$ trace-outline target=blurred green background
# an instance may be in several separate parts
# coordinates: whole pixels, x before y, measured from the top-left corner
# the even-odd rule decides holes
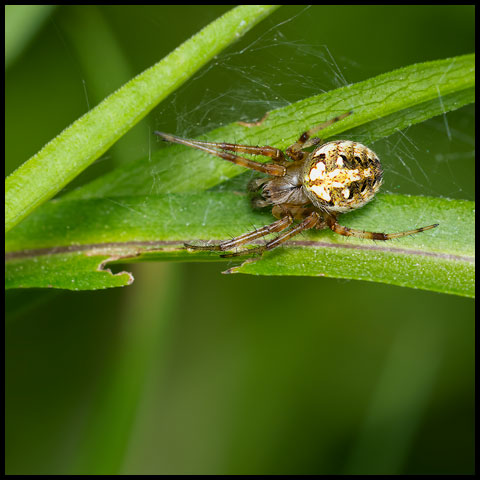
[[[137,278],[131,287],[94,292],[14,291],[6,294],[6,473],[11,474],[118,473],[131,474],[472,474],[474,470],[474,305],[472,300],[379,284],[322,278],[276,278],[221,275],[227,263],[173,264],[151,263],[125,266]],[[134,161],[160,146],[150,133],[155,129],[191,137],[232,121],[257,119],[275,107],[414,63],[474,52],[474,6],[286,6],[276,11],[174,93],[71,185],[69,190],[127,161]],[[138,72],[144,70],[231,7],[211,6],[127,6],[39,8],[28,22],[20,23],[16,11],[6,10],[6,42],[23,32],[23,46],[6,59],[6,174],[10,173],[74,120]],[[373,145],[385,165],[385,191],[474,199],[474,107],[469,106],[401,132]]]

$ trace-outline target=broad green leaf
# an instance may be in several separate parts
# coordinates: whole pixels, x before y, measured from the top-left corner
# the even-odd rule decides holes
[[[103,288],[131,282],[127,275],[112,276],[104,270],[105,264],[144,260],[219,261],[218,255],[210,252],[188,252],[183,247],[184,242],[229,238],[273,221],[269,212],[251,210],[248,196],[227,192],[203,192],[194,194],[173,194],[76,200],[63,199],[50,202],[7,235],[7,287],[49,287],[79,289]],[[474,202],[436,198],[395,195],[379,195],[372,203],[341,218],[341,223],[354,228],[392,232],[438,223],[439,228],[416,235],[388,242],[376,242],[339,236],[330,231],[310,231],[296,237],[285,246],[264,254],[263,258],[241,264],[246,258],[224,259],[229,273],[237,272],[266,275],[306,275],[369,280],[473,297],[474,279]]]
[[[67,128],[50,142],[40,151],[21,166],[6,179],[5,190],[5,232],[9,230],[27,216],[40,205],[51,198],[80,173],[97,159],[125,133],[137,123],[162,100],[183,83],[195,72],[221,51],[244,34],[277,7],[246,5],[231,10],[185,42],[157,64],[135,77]]]
[[[365,81],[302,100],[283,108],[272,111],[260,126],[248,127],[235,123],[215,130],[198,138],[210,141],[229,141],[248,144],[265,144],[284,149],[296,140],[302,132],[339,114],[353,110],[354,114],[322,131],[322,139],[340,135],[368,144],[415,124],[465,105],[474,102],[475,66],[475,56],[472,54],[458,57],[412,65]],[[147,157],[123,166],[81,188],[66,194],[70,198],[85,198],[96,196],[146,195],[173,192],[188,192],[205,190],[243,172],[242,168],[207,154],[178,145],[169,145]]]

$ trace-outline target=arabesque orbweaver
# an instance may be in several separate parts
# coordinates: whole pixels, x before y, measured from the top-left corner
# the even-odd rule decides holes
[[[278,236],[264,245],[256,248],[245,248],[220,256],[227,257],[249,254],[259,254],[276,247],[303,231],[313,228],[321,229],[328,228],[340,235],[384,241],[411,235],[435,228],[437,224],[397,233],[386,234],[359,230],[340,225],[337,220],[338,215],[361,207],[374,198],[382,183],[382,168],[377,155],[370,149],[362,144],[353,141],[341,140],[323,143],[321,139],[311,135],[353,113],[349,112],[332,119],[303,133],[298,140],[284,151],[270,146],[253,146],[224,143],[216,143],[184,139],[161,132],[154,132],[166,141],[186,145],[206,152],[241,166],[268,174],[267,177],[253,180],[248,187],[252,191],[260,191],[263,198],[254,198],[253,205],[260,208],[273,204],[272,213],[278,220],[263,227],[215,245],[200,246],[185,244],[187,248],[192,250],[229,251],[272,233],[281,232]],[[271,163],[261,163],[228,152],[236,152],[271,157]],[[316,148],[310,153],[302,150],[312,146]],[[289,229],[295,220],[301,221]]]

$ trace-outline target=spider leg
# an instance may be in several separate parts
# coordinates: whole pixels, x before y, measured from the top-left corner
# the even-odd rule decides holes
[[[286,149],[285,153],[289,156],[295,160],[303,160],[308,153],[302,151],[302,149],[310,146],[317,145],[323,142],[323,140],[319,138],[313,138],[309,140],[311,136],[336,122],[342,120],[354,112],[350,111],[333,118],[321,124],[316,126],[309,130],[303,133],[296,142]]]
[[[359,230],[343,226],[338,223],[336,217],[331,214],[326,220],[328,226],[331,230],[340,235],[368,239],[385,241],[396,238],[399,238],[419,233],[436,227],[440,224],[435,224],[428,226],[419,228],[412,230],[396,233],[389,233],[389,234]]]
[[[256,254],[260,254],[267,250],[275,248],[283,243],[287,240],[305,230],[315,227],[320,218],[319,214],[317,212],[313,212],[306,217],[303,221],[292,228],[279,235],[263,246],[251,249],[244,249],[237,252],[230,253],[221,255],[221,257],[233,257],[247,254],[249,255]]]
[[[268,164],[254,161],[228,152],[231,151],[245,153],[255,155],[261,155],[270,157],[274,161],[285,162],[284,154],[281,150],[268,146],[261,146],[263,147],[222,143],[206,142],[195,140],[183,139],[179,137],[161,132],[155,131],[154,133],[169,142],[181,144],[198,149],[236,164],[244,167],[262,172],[274,176],[284,176],[286,172],[285,166],[276,163]]]
[[[236,248],[258,238],[260,238],[274,232],[279,232],[290,226],[293,221],[292,215],[287,214],[273,223],[234,238],[230,240],[222,241],[219,245],[201,246],[197,246],[185,243],[185,247],[189,249],[195,250],[224,251]]]

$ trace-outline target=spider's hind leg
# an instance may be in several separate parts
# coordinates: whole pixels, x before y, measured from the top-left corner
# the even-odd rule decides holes
[[[320,218],[319,214],[314,211],[308,215],[301,223],[297,224],[292,228],[284,231],[263,246],[251,249],[244,249],[237,252],[220,255],[223,257],[231,257],[243,255],[261,254],[265,251],[273,249],[282,244],[289,239],[303,231],[315,227]],[[293,220],[291,216],[289,216],[291,224]]]
[[[354,229],[340,225],[334,215],[329,215],[326,219],[328,227],[334,232],[343,236],[350,236],[360,238],[385,241],[415,234],[435,228],[440,224],[435,224],[419,228],[412,230],[395,233],[389,233],[389,234],[377,232],[373,232]]]
[[[234,249],[254,240],[265,236],[271,233],[279,232],[290,226],[293,221],[292,216],[288,214],[270,224],[246,233],[229,240],[223,241],[217,245],[213,245],[197,246],[185,243],[185,247],[190,250],[222,251],[226,251]],[[249,250],[242,250],[239,254],[247,253]]]
[[[319,125],[318,125],[303,133],[295,143],[288,147],[285,153],[289,156],[295,160],[303,160],[308,153],[302,151],[302,149],[312,146],[317,145],[323,142],[323,140],[319,138],[311,138],[313,135],[331,125],[345,118],[354,112],[350,111],[333,118]]]

